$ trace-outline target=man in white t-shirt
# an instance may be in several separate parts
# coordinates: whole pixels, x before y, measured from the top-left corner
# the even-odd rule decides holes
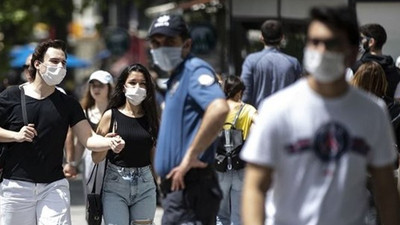
[[[268,224],[279,225],[344,225],[363,224],[367,206],[366,180],[368,172],[372,177],[374,190],[382,223],[386,225],[400,224],[399,199],[394,182],[392,165],[395,160],[395,152],[393,135],[384,102],[348,85],[345,79],[345,68],[353,64],[356,58],[359,40],[358,26],[355,14],[346,7],[330,8],[312,8],[310,22],[307,35],[307,42],[304,52],[304,66],[310,75],[300,80],[286,89],[266,99],[259,110],[259,119],[247,141],[241,155],[247,163],[244,185],[242,210],[244,225],[263,225],[266,218]],[[272,198],[267,198],[275,210],[274,214],[265,216],[265,197],[268,190],[273,190]]]

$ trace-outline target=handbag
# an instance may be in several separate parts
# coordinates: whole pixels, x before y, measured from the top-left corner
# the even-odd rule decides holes
[[[96,164],[93,168],[90,176],[88,182],[89,183],[92,178],[94,173],[95,173],[93,186],[92,189],[91,193],[87,193],[86,212],[86,219],[88,223],[88,225],[101,225],[103,212],[102,197],[101,195],[103,186],[102,185],[100,193],[96,193],[96,183],[98,168],[98,164]]]
[[[234,119],[232,123],[226,123],[223,125],[230,125],[230,129],[223,129],[219,134],[217,138],[217,149],[215,159],[215,167],[217,171],[224,172],[228,169],[228,170],[235,169],[239,169],[243,168],[245,163],[239,158],[239,154],[242,147],[244,143],[243,135],[243,131],[241,129],[237,129],[236,126],[237,121],[240,114],[245,105],[246,104],[242,104],[240,108],[236,114]]]
[[[25,94],[23,86],[27,85],[25,84],[21,84],[23,85],[19,85],[20,94],[21,102],[22,115],[23,117],[24,126],[26,126],[28,125],[27,112],[26,107],[26,103]],[[0,184],[3,180],[3,173],[6,155],[6,154],[8,150],[8,144],[6,143],[2,143],[0,146]]]

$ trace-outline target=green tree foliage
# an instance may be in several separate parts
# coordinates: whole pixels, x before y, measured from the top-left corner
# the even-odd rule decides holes
[[[44,0],[1,0],[0,3],[0,80],[3,80],[10,68],[9,64],[10,60],[9,56],[9,52],[13,46],[24,44],[34,41],[32,35],[32,30],[34,25],[39,22],[47,24],[50,28],[51,35],[56,38],[66,40],[68,31],[68,24],[71,20],[73,9],[74,11],[72,0],[56,0],[52,1]]]

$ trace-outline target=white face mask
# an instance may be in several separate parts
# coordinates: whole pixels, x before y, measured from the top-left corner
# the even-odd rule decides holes
[[[133,87],[126,87],[125,85],[125,95],[128,100],[131,104],[136,106],[140,104],[146,97],[146,89],[144,88],[140,88],[139,86]]]
[[[173,70],[183,61],[182,56],[182,47],[158,47],[160,48],[150,50],[155,64],[159,66],[161,70],[168,72]]]
[[[52,66],[41,64],[46,67],[46,71],[42,74],[41,75],[46,84],[50,86],[54,86],[60,84],[66,75],[66,69],[62,67],[54,66]]]
[[[321,53],[315,50],[311,50],[305,47],[304,54],[304,58],[303,63],[305,68],[310,74],[312,76],[318,81],[322,83],[329,83],[337,80],[343,75],[345,70],[344,59],[344,54],[335,52],[326,51],[325,53]]]

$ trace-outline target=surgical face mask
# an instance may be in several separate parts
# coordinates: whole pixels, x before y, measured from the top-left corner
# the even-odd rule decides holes
[[[136,106],[140,104],[146,97],[146,89],[144,88],[142,88],[137,85],[138,86],[132,87],[126,87],[125,85],[125,95],[128,100],[131,104]]]
[[[60,84],[66,75],[66,69],[62,67],[45,65],[43,64],[46,68],[46,71],[42,74],[41,75],[46,84],[50,86],[54,86]]]
[[[158,48],[150,50],[155,64],[159,66],[161,70],[168,72],[173,70],[183,61],[182,56],[182,47],[160,47]]]
[[[345,70],[344,59],[345,58],[343,53],[334,52],[330,51],[326,51],[323,53],[313,50],[306,48],[304,52],[304,58],[303,63],[306,70],[318,81],[322,83],[329,83],[337,80],[343,75]]]

